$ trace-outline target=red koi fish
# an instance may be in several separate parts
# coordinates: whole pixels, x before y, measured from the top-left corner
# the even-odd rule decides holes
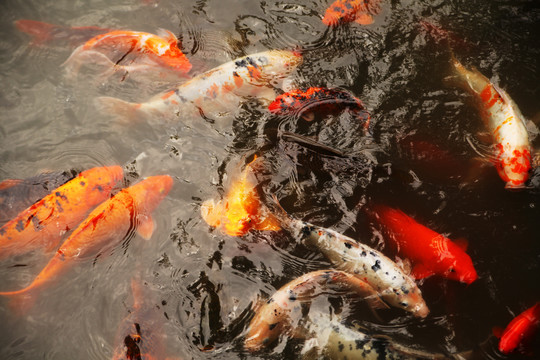
[[[321,294],[327,294],[329,290],[354,293],[358,298],[366,300],[373,309],[387,307],[378,296],[377,292],[367,283],[351,274],[342,271],[332,270],[321,270],[308,273],[288,283],[274,293],[271,298],[258,309],[249,326],[244,345],[246,349],[252,352],[258,351],[271,344],[280,336],[292,333],[292,313],[301,313],[300,309],[302,304],[310,304],[312,299]]]
[[[250,229],[261,230],[277,231],[281,229],[279,220],[268,211],[261,203],[255,188],[257,184],[252,167],[256,157],[245,169],[240,175],[235,177],[230,186],[226,195],[223,200],[216,202],[212,199],[204,202],[201,207],[201,214],[204,220],[212,227],[217,227],[230,236],[244,236]]]
[[[102,28],[93,26],[81,27],[73,27],[51,24],[33,20],[21,19],[14,22],[15,25],[19,31],[26,33],[32,36],[32,44],[37,45],[42,45],[53,42],[61,42],[65,45],[67,43],[72,46],[77,46],[94,37],[111,31],[111,29]]]
[[[512,100],[507,93],[492,83],[483,75],[475,69],[471,70],[467,69],[453,57],[452,65],[455,76],[462,86],[477,99],[481,117],[492,138],[494,151],[491,159],[495,165],[501,179],[506,183],[505,187],[511,189],[522,188],[528,179],[531,168],[531,148],[527,129],[525,125],[525,119],[517,106]]]
[[[77,225],[88,213],[94,207],[109,198],[112,189],[116,183],[122,179],[124,170],[119,166],[110,166],[90,169],[82,172],[74,179],[57,188],[51,193],[22,212],[17,216],[0,228],[0,259],[21,254],[38,249],[49,251],[56,249],[63,235]]]
[[[165,345],[162,330],[163,325],[160,316],[164,316],[153,306],[150,306],[142,285],[135,277],[131,282],[133,298],[133,305],[127,317],[123,319],[118,329],[116,337],[116,347],[113,354],[112,360],[139,359],[165,359]]]
[[[529,344],[534,335],[537,333],[540,326],[540,301],[533,306],[515,317],[506,327],[503,332],[499,342],[499,351],[504,354],[510,354],[519,350],[526,350],[523,348]]]
[[[169,31],[160,29],[157,35],[141,32],[116,30],[93,37],[74,51],[64,64],[69,74],[77,73],[80,67],[87,64],[97,62],[103,62],[111,68],[121,66],[127,71],[146,69],[157,66],[166,69],[183,76],[190,71],[192,66],[187,58],[178,47],[178,39]]]
[[[51,192],[58,187],[64,184],[75,176],[75,173],[70,171],[65,171],[61,172],[46,172],[38,175],[23,179],[9,179],[5,180],[0,183],[0,227],[8,221],[15,217],[22,211]]]
[[[280,115],[299,115],[306,120],[310,121],[314,119],[316,113],[324,116],[338,112],[346,108],[350,109],[358,118],[366,122],[367,127],[369,124],[369,116],[362,102],[357,98],[348,92],[340,89],[332,89],[317,87],[309,87],[306,91],[296,90],[291,91],[278,96],[268,107],[271,112]]]
[[[101,252],[126,238],[135,229],[144,239],[149,239],[154,231],[154,224],[151,214],[168,193],[173,185],[173,179],[167,175],[149,177],[130,187],[122,190],[117,194],[94,209],[86,219],[74,231],[68,239],[64,242],[55,255],[30,285],[21,290],[8,292],[0,292],[4,296],[15,296],[14,300],[22,300],[21,306],[23,310],[30,307],[38,291],[42,288],[55,280],[80,260],[93,259]],[[18,306],[18,301],[12,304]]]
[[[436,275],[470,284],[475,281],[478,277],[471,259],[465,251],[467,246],[460,242],[454,242],[417,222],[399,210],[382,205],[374,205],[368,211],[369,216],[380,224],[386,240],[397,252],[401,256],[411,261],[413,265],[412,275],[418,280],[432,275]]]
[[[379,0],[335,0],[326,11],[322,21],[326,26],[335,26],[342,22],[355,22],[361,25],[368,25],[374,23],[373,15],[377,15],[380,11]]]

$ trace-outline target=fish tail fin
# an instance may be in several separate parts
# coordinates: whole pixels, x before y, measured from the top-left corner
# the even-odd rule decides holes
[[[273,214],[282,225],[287,225],[291,223],[292,219],[291,217],[281,205],[279,201],[279,200],[275,194],[272,194],[272,199],[275,206],[273,208],[277,211]]]
[[[26,289],[16,291],[8,292],[4,292],[0,293],[0,295],[8,299],[8,305],[11,310],[15,314],[19,316],[25,315],[31,309],[35,303],[36,299],[34,295],[31,291],[26,291]]]
[[[81,67],[90,65],[98,67],[102,71],[101,78],[104,78],[114,72],[115,64],[104,54],[98,51],[85,49],[83,45],[79,45],[72,53],[61,66],[65,69],[67,79],[73,79],[78,75]]]
[[[94,102],[95,106],[101,113],[112,116],[114,118],[118,121],[125,124],[130,123],[134,120],[139,120],[143,112],[141,109],[141,104],[128,102],[117,98],[111,97],[97,97]]]
[[[18,30],[32,36],[32,44],[40,45],[52,40],[53,38],[53,31],[60,28],[60,26],[43,22],[33,20],[25,19],[20,19],[13,22]]]

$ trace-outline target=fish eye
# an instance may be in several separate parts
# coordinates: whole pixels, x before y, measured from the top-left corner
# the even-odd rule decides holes
[[[449,271],[451,273],[455,273],[456,272],[454,268],[450,268]]]

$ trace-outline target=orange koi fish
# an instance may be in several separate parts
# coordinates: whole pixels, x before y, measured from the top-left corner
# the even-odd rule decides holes
[[[113,360],[140,359],[165,359],[165,345],[162,330],[163,325],[160,316],[164,315],[158,312],[154,306],[150,306],[146,295],[143,290],[143,286],[135,277],[131,282],[133,298],[133,306],[127,317],[123,319],[118,329],[116,337],[116,347],[112,358]]]
[[[210,118],[222,118],[238,110],[240,104],[248,97],[270,102],[276,97],[274,87],[294,70],[302,61],[301,55],[295,52],[272,50],[243,57],[220,66],[197,76],[179,86],[174,90],[158,95],[143,103],[130,103],[113,97],[100,97],[96,99],[96,107],[105,114],[110,114],[122,120],[129,121],[142,115],[147,118],[200,118],[201,114]]]
[[[323,116],[339,112],[346,108],[350,109],[356,117],[366,122],[367,127],[369,123],[369,116],[362,102],[357,98],[348,92],[340,89],[332,89],[317,87],[309,87],[306,91],[296,90],[290,91],[278,96],[273,102],[269,104],[268,108],[272,113],[280,115],[299,115],[306,120],[310,121],[314,119],[316,114]]]
[[[368,25],[374,23],[373,15],[377,15],[380,11],[379,0],[335,0],[326,11],[322,21],[326,26],[336,26],[341,22],[355,22],[361,25]]]
[[[454,242],[430,229],[418,223],[401,211],[382,205],[374,205],[368,211],[369,216],[380,224],[386,240],[397,252],[401,256],[411,261],[413,265],[412,275],[418,280],[432,275],[436,275],[470,284],[475,281],[478,277],[471,259],[465,251],[467,246],[459,242]]]
[[[252,162],[248,164],[240,175],[233,179],[226,195],[223,200],[218,201],[217,203],[213,200],[208,200],[203,203],[201,207],[201,214],[203,218],[210,226],[218,228],[230,236],[244,236],[250,229],[261,230],[277,231],[281,229],[278,219],[273,216],[267,209],[263,207],[258,196],[255,188],[257,184],[253,171],[253,164],[256,158]]]
[[[503,332],[499,342],[499,351],[504,354],[510,354],[517,351],[526,350],[525,348],[530,342],[536,333],[537,333],[540,326],[540,301],[533,306],[515,317],[506,327]]]
[[[51,24],[33,20],[21,19],[14,22],[15,25],[19,31],[26,33],[32,36],[32,44],[41,45],[53,42],[61,42],[65,45],[67,43],[73,46],[79,45],[92,38],[98,35],[106,33],[112,30],[93,26],[79,27],[73,27]]]
[[[372,308],[385,308],[386,306],[379,298],[376,291],[369,285],[360,279],[346,272],[334,270],[321,270],[308,273],[288,283],[274,293],[257,311],[250,323],[245,340],[244,347],[251,352],[259,351],[273,342],[280,336],[291,333],[293,312],[300,313],[301,304],[309,304],[313,298],[322,293],[326,293],[330,289],[345,293],[349,292],[367,301]]]
[[[23,300],[22,309],[29,307],[38,291],[43,287],[54,281],[63,273],[76,264],[78,260],[93,259],[104,250],[120,242],[132,233],[134,229],[145,239],[149,239],[154,231],[154,224],[151,214],[168,193],[173,185],[173,179],[167,175],[149,177],[130,187],[122,190],[117,194],[94,209],[86,219],[74,231],[58,250],[55,255],[30,285],[21,290],[8,292],[0,292],[4,296],[16,296],[15,301],[19,297]]]
[[[531,148],[524,118],[517,106],[512,100],[507,93],[500,89],[475,69],[468,70],[454,58],[452,64],[454,72],[460,84],[478,100],[481,116],[492,137],[494,152],[492,159],[502,180],[506,183],[506,188],[514,189],[523,187],[528,178],[531,167]]]
[[[22,211],[51,192],[51,191],[64,184],[76,175],[72,172],[65,171],[61,172],[46,172],[38,175],[23,179],[8,179],[0,182],[0,227],[8,221],[16,216]]]
[[[183,76],[190,71],[192,66],[187,58],[178,47],[178,39],[169,31],[160,29],[157,36],[151,33],[117,30],[93,37],[74,51],[64,64],[68,73],[72,75],[78,72],[80,66],[98,62],[102,62],[110,68],[120,67],[127,72],[132,71],[150,69],[155,66],[169,70],[178,75]]]
[[[74,179],[57,188],[51,193],[22,212],[17,216],[0,228],[0,259],[21,254],[38,249],[49,251],[56,249],[63,235],[83,220],[90,210],[108,198],[115,184],[123,178],[123,169],[119,166],[110,166],[90,169],[82,172]]]

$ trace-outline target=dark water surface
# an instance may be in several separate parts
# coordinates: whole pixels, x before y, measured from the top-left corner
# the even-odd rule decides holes
[[[476,67],[511,95],[527,119],[538,120],[539,106],[538,37],[539,9],[537,0],[429,1],[381,1],[382,10],[371,26],[352,23],[329,30],[320,20],[330,1],[53,1],[3,1],[0,5],[0,179],[27,179],[45,171],[72,171],[107,165],[124,165],[126,185],[148,175],[169,174],[176,180],[172,191],[154,213],[157,229],[149,242],[135,235],[93,261],[84,262],[44,292],[32,310],[23,316],[13,315],[5,299],[0,299],[0,359],[111,359],[117,327],[132,309],[131,277],[140,276],[155,316],[161,321],[167,356],[180,359],[298,358],[303,342],[282,340],[276,347],[256,356],[242,350],[243,334],[253,314],[252,306],[286,283],[308,271],[330,267],[323,257],[296,245],[287,233],[252,232],[241,238],[230,237],[208,227],[199,214],[202,201],[223,195],[230,174],[256,154],[263,159],[264,170],[257,174],[261,194],[276,194],[292,216],[337,230],[378,249],[385,250],[361,208],[370,201],[383,202],[402,209],[423,224],[454,239],[466,238],[479,279],[470,286],[433,277],[420,284],[431,314],[422,321],[396,310],[379,312],[380,319],[342,303],[353,319],[375,334],[387,335],[415,348],[446,354],[473,350],[473,359],[501,359],[491,328],[505,325],[516,315],[540,299],[540,170],[533,171],[527,189],[508,192],[492,166],[470,172],[477,154],[468,143],[483,127],[469,96],[443,82],[449,74],[449,48],[426,33],[420,22],[427,21],[453,33],[454,54],[466,65]],[[144,122],[121,124],[95,110],[93,99],[104,95],[140,102],[172,85],[150,81],[140,83],[116,78],[100,80],[88,73],[74,80],[67,79],[61,66],[75,47],[60,41],[44,46],[31,45],[29,36],[17,31],[12,22],[19,18],[73,26],[94,26],[152,32],[162,27],[178,35],[193,66],[192,76],[240,56],[270,49],[303,49],[304,62],[290,80],[298,87],[320,86],[345,88],[364,102],[372,117],[369,137],[347,111],[309,123],[301,119],[273,116],[257,101],[245,101],[230,125],[191,126],[182,123],[151,126]],[[1,292],[27,286],[49,259],[36,253],[5,260],[0,264]],[[342,151],[347,157],[328,156],[276,136],[277,129],[318,136],[318,141]],[[409,144],[416,141],[434,143],[450,156],[426,161]]]

